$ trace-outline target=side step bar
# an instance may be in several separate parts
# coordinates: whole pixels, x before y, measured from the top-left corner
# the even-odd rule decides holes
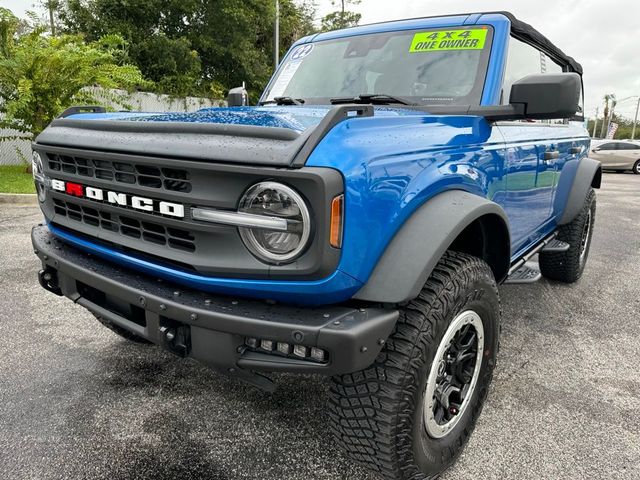
[[[517,270],[510,274],[508,278],[505,280],[504,284],[517,284],[534,283],[538,281],[542,276],[539,270],[523,265]]]
[[[541,251],[544,252],[565,252],[570,249],[570,244],[557,239],[554,239],[548,243]]]
[[[539,270],[526,265],[526,262],[532,258],[536,254],[540,252],[565,252],[570,248],[570,244],[557,239],[557,232],[554,233],[545,238],[530,251],[520,259],[513,264],[509,271],[507,279],[502,283],[507,284],[514,284],[533,283],[539,280],[542,276]]]

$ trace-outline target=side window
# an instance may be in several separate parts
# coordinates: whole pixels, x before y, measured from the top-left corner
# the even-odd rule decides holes
[[[640,147],[636,145],[629,143],[619,143],[618,146],[618,150],[636,150],[640,149]]]
[[[613,150],[617,150],[617,144],[615,143],[606,143],[601,145],[597,148],[600,150],[606,150],[608,151]]]
[[[563,71],[562,67],[549,58],[544,52],[540,52],[541,66],[541,73],[548,73],[553,74],[562,73]]]
[[[510,37],[509,44],[509,49],[506,63],[505,76],[503,84],[502,101],[503,104],[508,104],[512,84],[528,75],[546,73],[562,73],[563,69],[544,53],[532,46]]]
[[[512,85],[517,81],[528,75],[537,74],[552,74],[561,73],[564,71],[563,67],[556,63],[543,52],[532,46],[518,40],[510,36],[508,54],[506,64],[502,93],[502,104],[508,104]],[[552,120],[536,121],[533,123],[564,124],[569,123],[568,119],[556,119]],[[579,116],[583,110],[580,104],[581,110]]]

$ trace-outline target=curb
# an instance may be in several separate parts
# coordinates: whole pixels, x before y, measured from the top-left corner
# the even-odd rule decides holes
[[[36,205],[38,204],[37,195],[35,194],[16,194],[0,193],[0,204],[10,204],[26,206]]]

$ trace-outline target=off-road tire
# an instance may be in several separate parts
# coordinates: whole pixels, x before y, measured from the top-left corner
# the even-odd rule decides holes
[[[590,189],[580,213],[569,223],[559,227],[557,239],[569,243],[570,247],[566,252],[541,252],[539,256],[539,264],[541,273],[547,278],[567,283],[574,283],[581,277],[587,262],[592,237],[596,211],[596,196],[594,190]],[[587,222],[591,222],[587,233],[586,244],[583,251],[582,244]]]
[[[640,174],[640,160],[638,160],[634,165],[632,170],[634,174]]]
[[[95,318],[103,325],[119,336],[127,340],[140,344],[149,344],[153,343],[144,338],[137,335],[119,326],[114,324],[100,316],[94,313]]]
[[[354,373],[333,377],[330,392],[330,413],[332,429],[337,441],[349,457],[388,479],[432,479],[453,464],[462,451],[473,430],[488,392],[496,360],[500,327],[500,306],[498,290],[491,269],[484,261],[470,255],[448,251],[437,265],[418,297],[401,308],[398,322],[374,363],[367,369]],[[439,345],[453,319],[466,310],[477,311],[482,320],[485,340],[478,379],[466,409],[455,426],[442,438],[433,438],[427,433],[423,418],[423,403],[428,376]]]

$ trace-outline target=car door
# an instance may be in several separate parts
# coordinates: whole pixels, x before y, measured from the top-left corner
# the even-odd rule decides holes
[[[508,122],[498,122],[496,126],[505,138],[506,146],[507,190],[504,207],[512,227],[513,252],[545,235],[552,219],[554,197],[559,173],[571,155],[573,139],[565,130],[565,126],[540,123]]]
[[[601,162],[603,168],[607,168],[616,169],[623,168],[625,162],[624,159],[621,160],[618,150],[618,142],[605,142],[593,148],[590,157]]]
[[[517,121],[515,122],[497,122],[496,126],[505,138],[506,146],[507,191],[503,207],[510,221],[512,238],[512,252],[517,253],[553,230],[553,205],[557,182],[560,173],[572,154],[574,130],[567,125],[550,121]],[[554,63],[539,50],[514,38],[510,38],[503,87],[503,102],[508,103],[511,86],[514,82],[528,75],[544,73],[560,73],[562,68]]]
[[[617,149],[616,151],[617,157],[620,163],[620,168],[627,170],[636,170],[636,163],[640,161],[640,145],[630,142],[619,142],[617,145]]]

